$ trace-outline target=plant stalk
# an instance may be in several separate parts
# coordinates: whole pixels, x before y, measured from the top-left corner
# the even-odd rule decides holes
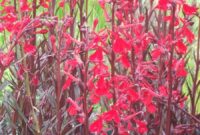
[[[173,82],[173,75],[172,70],[173,72],[172,66],[174,50],[174,43],[172,43],[170,53],[170,58],[168,66],[168,71],[169,69],[168,73],[169,79],[168,87],[169,91],[168,99],[167,108],[167,113],[166,120],[167,118],[166,125],[166,135],[171,135],[171,106],[172,100],[171,102],[172,98]],[[173,42],[175,38],[174,29],[175,19],[175,15],[176,5],[174,4],[172,4],[172,21],[170,27],[172,39]]]
[[[192,91],[191,104],[191,114],[194,115],[195,115],[196,111],[196,99],[197,101],[196,97],[198,86],[198,80],[199,68],[200,56],[199,58],[200,54],[199,55],[200,51],[200,17],[199,20],[199,24],[198,35],[197,48],[196,52],[197,50],[197,54],[195,64],[196,65],[195,74],[193,85]]]

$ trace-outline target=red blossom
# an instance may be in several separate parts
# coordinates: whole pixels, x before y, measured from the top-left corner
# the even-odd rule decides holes
[[[102,114],[102,118],[106,121],[110,121],[113,120],[117,123],[121,122],[120,121],[120,118],[116,110],[113,109],[109,110],[109,111]]]
[[[148,129],[147,130],[147,126],[145,122],[137,120],[136,122],[138,126],[138,131],[141,135],[142,134],[146,133]]]
[[[61,0],[59,3],[59,7],[64,7],[65,3],[65,0]]]
[[[40,30],[35,32],[35,34],[44,34],[48,33],[48,30],[46,29],[42,29]]]
[[[56,38],[53,34],[52,36],[51,34],[50,39],[52,47],[54,53],[57,51],[56,46],[55,42],[56,44]]]
[[[93,67],[92,70],[94,74],[95,75],[108,74],[108,66],[103,63],[99,63]]]
[[[177,76],[180,77],[186,77],[187,73],[187,72],[184,67],[180,67],[178,71],[177,72]]]
[[[151,104],[146,105],[147,111],[150,113],[154,114],[156,111],[156,107],[153,103],[149,103]]]
[[[96,132],[100,133],[103,127],[103,125],[102,121],[103,123],[102,118],[99,118],[96,120],[90,125],[89,130],[92,132]]]
[[[9,66],[14,59],[15,58],[14,53],[13,51],[10,51],[5,54],[1,52],[0,51],[0,56],[1,60],[0,61],[2,65],[2,66],[7,67]]]
[[[134,90],[133,89],[129,89],[127,92],[127,94],[129,98],[129,101],[130,99],[133,103],[134,102],[138,101],[140,97],[139,97],[138,93]]]
[[[107,95],[109,93],[108,88],[107,82],[103,76],[100,76],[99,80],[97,82],[97,89],[95,91],[96,94],[100,96]]]
[[[99,62],[103,60],[103,52],[101,48],[97,48],[95,52],[90,56],[90,61],[95,61]]]
[[[177,61],[174,61],[174,65],[175,65],[174,69],[176,72],[177,77],[185,77],[187,74],[187,72],[185,68],[185,63],[183,59],[181,59]]]
[[[20,10],[23,12],[31,11],[31,7],[30,9],[29,4],[27,0],[20,0]]]
[[[3,11],[2,9],[2,13],[14,13],[14,6],[4,6]]]
[[[169,0],[159,0],[157,7],[158,8],[162,10],[167,10],[169,6]]]
[[[36,51],[36,47],[33,45],[29,44],[25,44],[24,47],[24,51],[25,53],[33,55]]]
[[[12,13],[10,13],[6,14],[6,15],[1,17],[0,19],[4,21],[4,22],[11,23],[15,22],[17,19],[16,15]],[[13,25],[13,24],[12,23],[12,25]]]
[[[95,93],[91,94],[90,95],[90,99],[93,104],[95,104],[99,103],[100,99],[100,96],[95,94]]]
[[[47,9],[48,7],[49,9],[49,5],[48,0],[40,0],[39,2],[41,6]]]
[[[96,18],[95,20],[94,18],[93,25],[93,30],[95,30],[95,29],[98,24],[98,18]]]
[[[129,68],[131,66],[128,58],[127,55],[123,54],[120,58],[120,60],[125,68]]]
[[[159,57],[160,59],[160,57],[162,53],[163,52],[159,49],[154,49],[153,51],[152,49],[151,55],[153,60],[157,60]]]
[[[76,102],[70,98],[69,99],[68,97],[67,102],[71,104],[70,105],[67,110],[68,113],[73,116],[77,115],[80,110],[80,108]]]
[[[72,80],[71,78],[67,78],[62,88],[63,90],[67,90],[65,89],[69,88],[70,84],[71,86]]]
[[[187,5],[189,4],[184,4],[183,6],[183,10],[186,15],[191,15],[196,13],[197,12],[197,8],[193,6]]]
[[[75,132],[78,134],[89,129],[88,134],[106,134],[111,131],[115,134],[123,135],[132,134],[148,134],[148,128],[154,132],[153,127],[158,124],[162,107],[159,104],[168,100],[169,83],[173,86],[172,95],[172,103],[175,105],[184,105],[186,98],[181,95],[181,90],[184,79],[187,75],[186,64],[184,59],[187,53],[187,45],[192,44],[195,38],[195,36],[188,21],[197,15],[197,7],[188,5],[184,0],[153,0],[143,3],[137,0],[98,0],[106,21],[104,28],[97,31],[97,26],[101,20],[99,17],[93,20],[93,24],[89,23],[86,9],[78,0],[60,0],[54,6],[51,0],[38,0],[35,6],[30,0],[21,0],[17,2],[17,6],[10,0],[2,0],[0,4],[1,8],[0,13],[0,32],[9,36],[9,40],[2,40],[5,45],[0,52],[0,79],[5,69],[9,69],[12,75],[10,88],[13,88],[13,93],[17,96],[20,89],[24,89],[24,84],[27,76],[23,73],[28,73],[30,84],[30,90],[34,92],[44,88],[44,92],[49,89],[55,89],[50,94],[60,108],[42,107],[48,110],[51,115],[47,115],[47,118],[54,119],[59,124],[53,124],[52,128],[64,129],[62,134],[65,134],[65,126],[68,131],[68,124],[76,127],[78,123],[81,123]],[[14,47],[21,45],[22,49],[27,57],[21,58],[21,51]],[[65,7],[69,8],[69,14],[63,11]],[[185,16],[180,18],[179,13],[183,11]],[[174,46],[174,55],[171,51],[172,43]],[[66,102],[60,101],[67,96]],[[96,115],[98,116],[96,120],[92,119]],[[61,110],[66,107],[66,112]],[[172,6],[176,8],[174,13]],[[27,63],[27,65],[23,63],[24,59]],[[44,117],[46,121],[46,114],[44,112]],[[59,15],[60,11],[65,14]],[[8,50],[7,54],[2,52]],[[12,50],[16,51],[16,59],[15,54]],[[172,79],[168,76],[172,74]],[[84,126],[89,123],[88,127]],[[100,24],[98,28],[102,28]],[[39,89],[35,89],[40,85]],[[174,111],[175,107],[170,111]]]
[[[181,54],[185,54],[187,51],[187,47],[180,39],[176,44],[176,49],[177,53]]]
[[[39,82],[39,80],[37,76],[38,75],[34,75],[32,78],[31,83],[33,86],[38,86]]]
[[[168,89],[164,86],[160,86],[159,89],[160,96],[161,95],[165,97],[168,95],[167,90]]]
[[[190,31],[192,30],[190,30],[186,27],[183,28],[183,33],[182,34],[186,37],[188,42],[191,43],[192,43],[195,37],[193,33]]]
[[[117,53],[123,53],[127,51],[125,50],[130,50],[131,48],[130,44],[129,44],[123,39],[119,37],[117,37],[115,41],[115,42],[112,47],[114,52]]]

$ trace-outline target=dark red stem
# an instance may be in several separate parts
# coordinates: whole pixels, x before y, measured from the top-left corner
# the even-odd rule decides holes
[[[169,92],[168,97],[167,109],[166,126],[166,135],[171,135],[171,131],[170,133],[171,127],[171,105],[173,85],[173,76],[172,69],[173,71],[172,65],[174,50],[174,43],[172,43],[170,53],[170,58],[168,66],[168,71],[169,69],[168,74],[169,78],[168,87],[168,91],[169,89],[168,94]],[[174,31],[175,15],[176,5],[174,4],[172,4],[172,21],[170,27],[171,32],[170,30],[170,32],[172,37],[172,42],[175,38]]]

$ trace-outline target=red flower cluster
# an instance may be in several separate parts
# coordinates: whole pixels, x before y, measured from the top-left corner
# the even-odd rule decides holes
[[[192,17],[198,16],[198,8],[192,5],[187,4],[184,0],[161,0],[157,1],[151,0],[147,1],[129,0],[99,0],[99,6],[106,19],[106,27],[99,30],[99,18],[94,19],[91,28],[88,23],[90,16],[88,6],[89,0],[60,0],[57,4],[55,0],[33,0],[33,2],[25,0],[14,1],[14,5],[10,0],[3,0],[0,4],[2,9],[0,12],[0,33],[4,33],[9,39],[6,43],[6,53],[0,52],[0,77],[2,77],[5,70],[9,69],[12,75],[11,80],[11,88],[13,88],[15,100],[24,114],[24,120],[16,118],[18,113],[14,113],[13,123],[21,123],[30,129],[23,129],[21,135],[27,130],[39,134],[43,131],[48,134],[50,131],[55,134],[62,134],[74,132],[87,135],[91,133],[104,134],[110,133],[118,135],[137,134],[152,134],[165,131],[167,135],[171,133],[170,127],[176,127],[181,121],[171,124],[172,114],[176,114],[173,108],[182,108],[187,97],[182,94],[183,82],[187,75],[186,63],[185,59],[189,49],[187,48],[195,41],[195,36],[191,29],[191,25]],[[34,118],[34,125],[26,125],[26,119],[31,119]],[[53,122],[52,126],[43,128],[46,124],[47,120]],[[30,108],[24,106],[26,101],[30,104]],[[196,95],[191,92],[189,94],[196,99]],[[166,127],[162,127],[163,123],[167,123]],[[196,77],[196,83],[198,83],[198,77]],[[13,133],[17,129],[12,129]]]

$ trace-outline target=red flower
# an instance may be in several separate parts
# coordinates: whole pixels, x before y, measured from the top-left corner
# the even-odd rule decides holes
[[[186,77],[187,76],[187,72],[184,67],[180,67],[178,71],[177,72],[177,76],[180,77]]]
[[[112,47],[113,47],[113,51],[116,53],[122,53],[126,51],[126,50],[130,50],[131,48],[131,47],[126,41],[119,37],[117,37],[117,40],[116,38],[115,42]]]
[[[125,55],[125,54],[121,56],[120,59],[120,60],[125,68],[129,68],[131,66],[127,55]]]
[[[147,109],[148,112],[153,114],[154,113],[156,112],[156,107],[153,103],[149,103],[151,104],[146,105]]]
[[[120,121],[119,115],[118,114],[116,110],[112,109],[110,111],[106,112],[103,114],[103,118],[105,121],[109,121],[113,120],[117,123],[121,122]]]
[[[64,84],[62,89],[65,90],[71,85],[72,81],[72,80],[69,76],[68,79],[67,78]]]
[[[181,33],[185,36],[186,36],[188,42],[191,43],[192,43],[195,37],[193,33],[190,31],[192,30],[190,30],[186,27],[183,28],[183,33]]]
[[[20,0],[20,9],[22,12],[26,12],[31,10],[31,8],[30,8],[28,3],[27,0]]]
[[[42,29],[40,30],[35,32],[35,34],[45,34],[49,31],[46,29]]]
[[[98,63],[97,66],[96,64],[92,70],[94,73],[94,75],[107,74],[108,72],[108,66],[103,63]]]
[[[152,102],[153,95],[148,91],[144,91],[143,98],[143,100],[142,100],[144,104],[148,105],[149,104]]]
[[[196,13],[197,12],[197,8],[193,6],[189,6],[188,4],[184,4],[183,6],[183,10],[186,15],[191,15]]]
[[[95,91],[96,94],[100,96],[107,95],[109,93],[108,88],[108,86],[106,80],[104,78],[106,77],[101,76],[98,81],[97,84],[97,89]]]
[[[36,51],[36,47],[33,45],[29,44],[25,44],[24,47],[24,52],[28,54],[32,54],[31,55],[35,53]]]
[[[177,53],[181,54],[185,54],[187,51],[187,47],[180,39],[176,44],[176,49]]]
[[[137,92],[134,91],[136,90],[130,89],[129,89],[127,93],[129,98],[129,100],[132,100],[130,101],[135,102],[139,100],[139,96]]]
[[[162,53],[160,49],[154,49],[153,51],[152,49],[151,55],[153,60],[157,60],[161,55]]]
[[[96,49],[95,53],[93,53],[90,57],[90,61],[102,61],[103,59],[103,53],[102,55],[103,52],[101,48],[97,48],[99,49]]]
[[[169,1],[167,0],[159,0],[159,2],[157,6],[157,8],[161,9],[162,10],[167,10],[169,5]]]
[[[185,77],[187,75],[187,71],[185,69],[185,63],[183,59],[178,60],[180,61],[175,61],[174,65],[175,64],[174,70],[175,69],[177,77]]]
[[[34,86],[38,86],[39,82],[37,75],[35,75],[32,77],[31,84]]]
[[[56,41],[56,38],[53,34],[52,36],[51,34],[50,39],[52,46],[53,52],[55,53],[57,49],[56,48],[56,43],[55,45]]]
[[[0,55],[1,61],[0,59],[1,64],[5,67],[8,67],[14,59],[15,58],[14,53],[15,52],[11,51],[5,54],[1,52],[0,51]]]
[[[77,109],[72,105],[71,104],[67,110],[69,114],[73,116],[76,115],[77,115]]]
[[[93,30],[95,30],[95,29],[98,24],[98,19],[96,18],[93,22]]]
[[[167,97],[165,96],[169,95],[167,93],[167,88],[165,86],[161,86],[160,85],[159,90],[160,95]]]
[[[95,92],[97,95],[102,96],[108,93],[108,89],[104,87],[100,88],[97,88]]]
[[[95,94],[90,94],[90,100],[91,100],[93,104],[97,104],[99,102],[100,98],[101,97]]]
[[[147,130],[148,130],[145,122],[137,120],[136,122],[138,126],[138,132],[141,134],[143,134],[147,132]]]
[[[67,60],[65,63],[65,68],[64,68],[67,72],[69,69],[70,66],[73,70],[76,66],[77,68],[78,63],[79,64],[77,60],[75,59],[69,59],[71,60]]]
[[[103,118],[100,118],[96,120],[90,125],[89,130],[92,132],[101,132],[102,128],[103,128],[102,119]]]
[[[70,98],[68,98],[67,101],[68,103],[69,101],[70,105],[68,109],[67,110],[69,114],[73,116],[77,115],[78,111],[80,111],[80,108],[77,103]]]
[[[64,7],[65,3],[65,1],[63,0],[59,2],[59,7]]]
[[[47,9],[49,7],[48,0],[40,0],[40,2],[39,2],[41,6]]]

